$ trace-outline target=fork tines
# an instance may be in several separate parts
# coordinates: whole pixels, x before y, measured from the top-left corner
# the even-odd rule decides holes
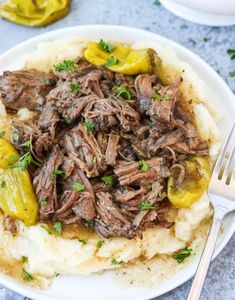
[[[217,178],[217,179],[221,180],[227,185],[229,185],[231,181],[235,180],[235,123],[234,123],[232,128],[227,139],[226,140],[223,146],[220,154],[215,165],[213,173]]]

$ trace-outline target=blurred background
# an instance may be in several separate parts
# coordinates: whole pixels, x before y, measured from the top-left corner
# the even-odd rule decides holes
[[[103,24],[122,25],[140,28],[156,33],[175,41],[188,48],[205,60],[210,65],[220,74],[230,87],[233,92],[235,92],[235,51],[227,53],[229,49],[235,49],[235,25],[231,26],[214,27],[201,25],[187,21],[176,16],[167,10],[159,1],[153,0],[72,0],[69,14],[62,19],[50,25],[34,28],[19,25],[0,19],[0,54],[22,41],[48,31],[64,27],[88,24]],[[235,235],[216,260],[211,264],[209,272],[202,295],[202,300],[235,300]],[[158,300],[179,300],[186,299],[191,283],[190,281],[171,292],[158,298]],[[7,289],[0,285],[0,300],[22,300],[25,298]]]

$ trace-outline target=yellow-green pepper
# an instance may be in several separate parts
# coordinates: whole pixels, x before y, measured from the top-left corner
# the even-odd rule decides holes
[[[157,75],[160,79],[161,83],[165,85],[169,83],[164,71],[162,61],[156,52],[152,49],[133,49],[130,47],[123,44],[112,44],[106,43],[101,39],[100,43],[89,42],[84,52],[84,58],[89,62],[95,65],[99,66],[103,65],[112,71],[123,74],[130,75],[135,75],[143,73],[153,73]],[[101,42],[109,45],[109,50],[102,48]],[[109,64],[110,59],[113,60],[113,63]]]
[[[19,168],[11,168],[11,165],[18,160],[20,156],[16,150],[8,141],[3,138],[0,138],[0,207],[7,215],[17,219],[21,220],[28,226],[33,225],[36,223],[39,207],[38,203],[35,196],[28,172],[27,170],[23,170]]]
[[[0,5],[0,16],[12,22],[23,25],[28,26],[43,26],[49,24],[58,20],[63,17],[69,12],[70,6],[70,0],[23,0],[25,1],[19,0],[7,0],[6,2]]]
[[[171,175],[168,180],[167,191],[169,200],[174,206],[179,208],[184,207],[189,207],[200,198],[205,191],[208,186],[211,172],[209,163],[206,158],[198,157],[194,157],[193,159],[185,161],[186,171],[185,177],[182,183],[178,186],[175,185],[175,180],[177,177],[177,173],[176,169],[173,169]]]

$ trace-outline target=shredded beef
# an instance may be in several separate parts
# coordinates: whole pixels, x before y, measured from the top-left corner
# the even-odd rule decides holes
[[[35,190],[39,203],[43,200],[47,199],[47,205],[41,206],[40,211],[40,216],[43,220],[49,217],[49,214],[52,214],[57,209],[59,205],[58,201],[58,197],[56,189],[56,176],[53,175],[53,171],[59,169],[59,168],[63,162],[63,155],[58,145],[55,145],[48,159],[44,164],[42,168],[36,171],[36,175],[33,181],[34,186]]]
[[[0,78],[0,95],[7,109],[16,111],[24,107],[34,111],[34,118],[26,122],[13,117],[11,123],[12,131],[20,138],[12,139],[12,143],[22,155],[30,150],[33,158],[39,162],[42,166],[31,165],[29,170],[32,177],[35,193],[40,206],[39,220],[54,221],[58,220],[65,224],[82,224],[86,227],[92,220],[96,232],[106,238],[116,236],[130,238],[142,236],[142,231],[150,227],[159,226],[169,228],[175,224],[166,220],[171,206],[167,196],[167,179],[172,169],[178,174],[175,186],[180,186],[185,177],[185,168],[184,161],[195,155],[209,156],[208,144],[200,138],[192,113],[180,91],[181,78],[168,85],[162,84],[157,74],[142,74],[133,76],[115,73],[103,67],[93,65],[79,57],[76,61],[78,66],[75,71],[57,71],[47,74],[33,70],[6,72]],[[121,94],[117,95],[115,91],[117,87],[127,89],[131,96],[130,100],[123,99]],[[15,232],[14,221],[6,219],[6,226],[11,232]],[[28,148],[21,145],[26,141],[30,142]],[[150,207],[144,207],[146,201]]]
[[[55,84],[55,77],[51,74],[47,74],[39,71],[33,70],[12,71],[8,71],[4,72],[2,76],[0,76],[0,96],[3,102],[7,108],[14,110],[18,110],[22,108],[27,108],[31,110],[41,109],[43,105],[46,101],[45,97]]]
[[[96,232],[107,238],[114,236],[124,236],[128,238],[133,237],[133,232],[131,229],[131,224],[121,213],[118,208],[114,203],[111,194],[106,192],[100,192],[96,194],[97,200],[96,204],[99,217],[96,219],[95,228]]]

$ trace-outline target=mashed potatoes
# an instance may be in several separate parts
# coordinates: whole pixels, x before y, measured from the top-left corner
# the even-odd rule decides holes
[[[77,237],[72,239],[65,236],[59,237],[49,233],[39,224],[26,228],[22,222],[18,222],[19,234],[15,237],[4,230],[3,217],[0,215],[0,250],[8,257],[9,261],[13,260],[20,261],[22,257],[27,257],[24,268],[37,279],[44,277],[50,278],[57,274],[74,274],[88,275],[92,273],[110,269],[121,268],[120,264],[112,262],[139,262],[134,266],[140,270],[147,265],[137,260],[140,256],[149,260],[157,255],[154,264],[156,270],[165,266],[175,265],[175,261],[171,257],[173,253],[189,245],[196,249],[193,245],[194,241],[207,230],[208,226],[202,230],[201,224],[206,220],[210,219],[212,212],[208,199],[205,195],[190,207],[171,211],[175,223],[174,227],[169,229],[158,227],[146,230],[143,234],[143,239],[136,238],[131,240],[123,238],[102,239],[95,234],[91,234],[80,237],[78,232]],[[152,43],[136,43],[133,48],[145,48],[150,47],[157,50],[163,60],[165,69],[173,79],[180,75],[183,79],[182,91],[187,99],[192,99],[192,107],[202,139],[209,140],[211,157],[215,158],[218,153],[220,142],[219,133],[216,124],[219,114],[212,110],[207,99],[205,86],[189,65],[179,60],[172,50]],[[58,41],[39,45],[39,50],[26,61],[26,68],[34,68],[44,71],[48,71],[52,65],[66,58],[73,59],[80,55],[87,42],[79,40],[72,40],[65,43]],[[0,130],[6,130],[9,134],[8,117],[4,107],[0,102],[0,115],[1,121]],[[33,114],[26,109],[19,111],[17,116],[23,120],[31,118]],[[0,270],[7,273],[7,266],[0,261]],[[14,265],[19,269],[23,264]],[[139,272],[133,271],[133,276]],[[129,270],[134,270],[132,265]]]

